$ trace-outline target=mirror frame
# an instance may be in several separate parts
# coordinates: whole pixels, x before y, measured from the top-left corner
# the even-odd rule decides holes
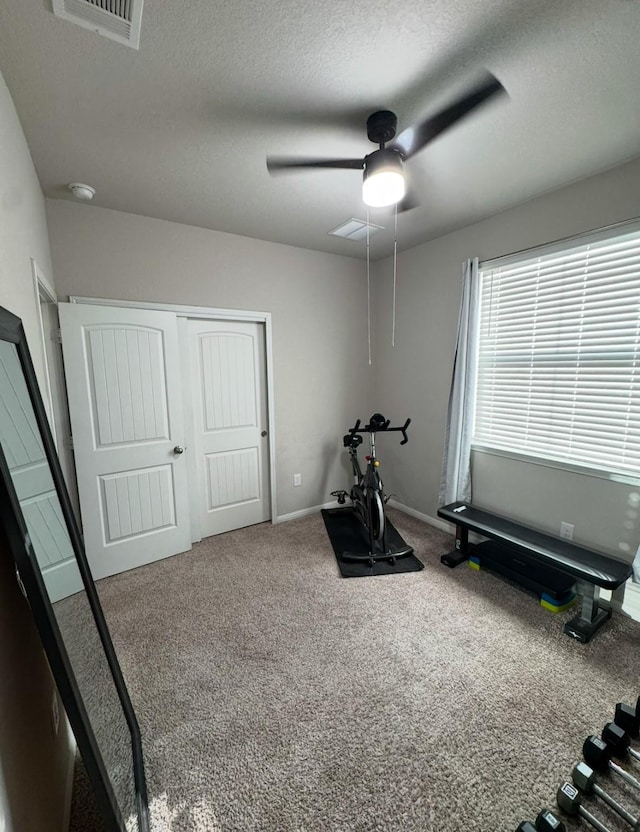
[[[109,832],[126,832],[126,826],[97,742],[85,704],[81,695],[30,538],[3,449],[0,444],[0,520],[4,527],[10,551],[16,564],[16,578],[32,612],[46,655],[86,769]],[[15,345],[56,491],[88,600],[123,712],[131,734],[133,769],[139,832],[149,832],[148,801],[140,729],[122,674],[87,560],[81,535],[72,508],[20,318],[0,306],[0,340]]]

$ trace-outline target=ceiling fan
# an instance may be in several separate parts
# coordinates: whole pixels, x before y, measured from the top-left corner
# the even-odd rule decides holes
[[[405,129],[396,138],[397,118],[393,112],[386,110],[376,111],[367,119],[367,136],[371,142],[378,144],[379,148],[360,159],[321,159],[282,157],[267,157],[267,167],[270,173],[274,174],[308,168],[329,168],[363,170],[362,198],[365,204],[371,207],[384,207],[398,204],[398,210],[409,210],[418,204],[413,198],[404,199],[407,193],[404,163],[437,137],[471,112],[494,96],[505,92],[504,87],[491,73],[486,73],[482,80],[455,101],[437,113]]]

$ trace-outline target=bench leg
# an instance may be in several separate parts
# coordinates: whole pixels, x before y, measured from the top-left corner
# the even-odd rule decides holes
[[[469,554],[468,537],[468,528],[457,525],[456,530],[455,550],[440,557],[441,562],[451,568],[458,566],[463,562],[468,559]]]
[[[579,582],[583,599],[581,612],[564,625],[564,633],[583,643],[587,643],[611,616],[612,612],[611,608],[601,608],[598,603],[600,591],[599,587],[589,583]]]

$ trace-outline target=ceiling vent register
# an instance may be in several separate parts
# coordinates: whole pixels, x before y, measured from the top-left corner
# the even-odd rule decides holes
[[[139,49],[140,34],[143,0],[53,0],[53,10],[55,15],[111,39],[135,49]]]
[[[358,242],[367,240],[367,226],[369,230],[369,238],[380,231],[384,230],[383,226],[376,225],[359,219],[351,218],[339,226],[328,232],[329,234]]]

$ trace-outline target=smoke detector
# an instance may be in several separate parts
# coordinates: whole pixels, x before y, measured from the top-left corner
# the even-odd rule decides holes
[[[81,183],[71,183],[68,187],[75,198],[88,201],[92,199],[95,194],[95,188],[89,185]]]
[[[137,50],[139,46],[143,0],[52,0],[54,15]]]

